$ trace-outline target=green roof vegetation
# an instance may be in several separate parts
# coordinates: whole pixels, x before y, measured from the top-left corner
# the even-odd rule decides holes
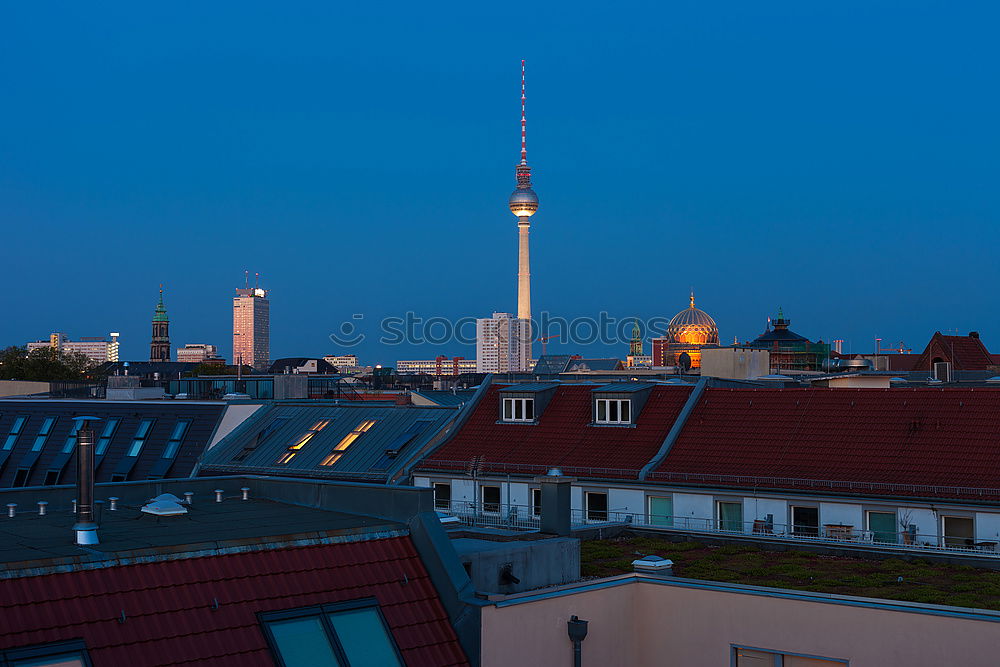
[[[586,541],[581,544],[581,572],[584,577],[606,577],[633,571],[632,560],[652,554],[673,560],[673,574],[678,577],[712,581],[922,603],[1000,610],[1000,571],[967,566],[943,564],[921,559],[906,561],[901,559],[875,560],[823,555],[806,551],[767,551],[753,545],[710,546],[697,542],[672,542],[655,537],[629,536],[616,539]]]

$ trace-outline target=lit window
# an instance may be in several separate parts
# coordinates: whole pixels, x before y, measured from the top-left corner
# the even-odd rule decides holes
[[[138,428],[131,444],[126,454],[126,457],[138,457],[147,438],[151,429],[154,420],[150,419],[146,419],[141,422]]]
[[[162,458],[171,459],[175,457],[178,450],[191,423],[191,420],[179,420],[176,424],[174,429],[164,449]]]
[[[503,421],[509,421],[528,422],[534,420],[534,398],[503,398]]]
[[[348,603],[322,606],[264,615],[263,620],[273,651],[285,667],[320,667],[346,665],[353,667],[374,667],[400,665],[404,663],[374,599]]]
[[[276,430],[287,423],[291,419],[288,417],[276,417],[258,433],[256,437],[252,440],[239,452],[233,457],[232,461],[243,461]]]
[[[342,457],[344,453],[353,443],[359,437],[370,429],[376,422],[376,420],[363,420],[358,427],[345,436],[334,448],[332,452],[325,458],[321,461],[320,465],[325,466],[330,466],[336,463]]]
[[[331,419],[324,419],[317,422],[291,445],[287,448],[285,453],[278,459],[277,464],[283,465],[289,463],[313,437],[322,430],[330,423]]]
[[[8,450],[12,449],[18,437],[23,429],[24,424],[27,420],[27,416],[20,416],[15,418],[8,435],[4,443],[3,448],[4,450]]]
[[[40,451],[43,447],[47,440],[55,421],[55,417],[46,417],[38,433],[30,451],[35,452]]]
[[[601,424],[631,424],[631,403],[630,399],[596,399],[596,413],[595,422]]]

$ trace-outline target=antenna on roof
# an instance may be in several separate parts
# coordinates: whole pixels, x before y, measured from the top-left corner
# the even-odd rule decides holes
[[[259,272],[255,272],[255,289],[259,287]]]
[[[245,288],[248,289],[248,279],[249,271],[247,270],[245,270]]]

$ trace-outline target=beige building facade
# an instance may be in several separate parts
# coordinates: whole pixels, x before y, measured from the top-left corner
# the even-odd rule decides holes
[[[639,574],[632,574],[507,596],[490,595],[490,605],[482,609],[482,666],[573,664],[573,646],[567,635],[567,622],[573,614],[588,622],[588,633],[581,645],[583,665],[718,667],[926,667],[984,667],[997,665],[996,647],[1000,644],[1000,616],[998,612],[718,583]]]

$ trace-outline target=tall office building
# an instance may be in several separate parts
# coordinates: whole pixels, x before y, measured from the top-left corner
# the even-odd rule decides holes
[[[530,320],[519,318],[510,313],[494,312],[492,318],[477,318],[477,348],[476,371],[483,373],[529,372],[531,360],[531,335]]]
[[[269,323],[269,308],[268,291],[258,287],[237,289],[233,302],[233,353],[232,362],[237,365],[241,364],[250,366],[257,370],[264,371],[270,366]]]
[[[163,301],[163,290],[161,285],[159,293],[159,301],[155,309],[152,321],[152,335],[150,351],[150,362],[169,362],[171,359],[171,351],[169,337],[169,319]]]

